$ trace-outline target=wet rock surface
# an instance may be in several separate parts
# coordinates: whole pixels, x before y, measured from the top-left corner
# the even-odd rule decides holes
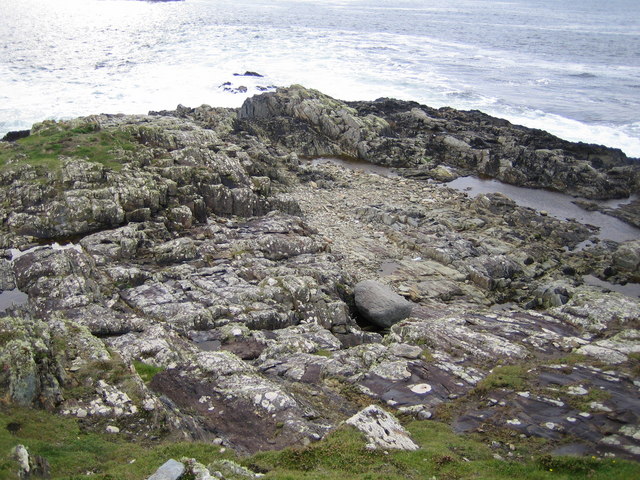
[[[640,413],[638,373],[640,300],[584,283],[588,275],[616,284],[638,282],[638,242],[593,241],[594,228],[525,208],[500,193],[470,197],[433,181],[462,171],[487,174],[514,184],[552,188],[597,199],[637,192],[637,168],[615,150],[571,143],[474,112],[438,110],[396,100],[344,103],[298,86],[251,98],[239,111],[201,106],[143,116],[103,115],[70,121],[74,129],[87,124],[103,133],[124,132],[136,145],[109,153],[117,165],[104,165],[86,157],[61,158],[59,170],[43,169],[14,159],[0,171],[1,260],[0,287],[27,295],[26,304],[8,307],[0,325],[0,387],[8,401],[76,416],[86,428],[152,440],[175,437],[216,442],[246,453],[314,442],[372,402],[397,415],[449,421],[459,432],[477,432],[488,439],[541,437],[548,442],[548,450],[640,458]],[[400,177],[304,160],[303,156],[341,154],[402,168]],[[375,281],[374,300],[388,295],[395,307],[378,315],[364,314],[360,289],[364,281]],[[140,377],[141,365],[155,369],[153,378]]]

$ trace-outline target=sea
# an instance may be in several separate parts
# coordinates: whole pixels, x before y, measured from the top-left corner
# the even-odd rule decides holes
[[[103,113],[137,113],[174,108],[178,105],[239,107],[245,99],[269,87],[302,84],[343,100],[373,100],[384,96],[412,100],[434,107],[449,106],[460,109],[475,109],[527,126],[544,129],[562,138],[620,148],[630,157],[640,157],[640,1],[634,0],[193,0],[158,2],[129,0],[0,0],[0,134],[30,127],[33,122]],[[248,71],[262,76],[243,76]]]

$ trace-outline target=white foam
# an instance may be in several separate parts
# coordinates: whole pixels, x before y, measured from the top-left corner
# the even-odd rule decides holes
[[[366,5],[350,0],[330,0],[320,5],[310,0],[239,3],[221,0],[214,10],[209,1],[199,0],[162,5],[150,2],[59,0],[55,6],[27,0],[20,8],[8,9],[8,22],[0,26],[0,38],[11,38],[11,58],[0,58],[0,93],[0,111],[0,135],[47,118],[67,118],[98,113],[145,113],[150,110],[173,109],[178,104],[238,107],[246,97],[258,93],[258,86],[301,84],[345,100],[372,100],[383,96],[414,100],[434,107],[449,106],[462,109],[479,109],[522,125],[543,129],[566,139],[618,147],[631,156],[640,156],[640,129],[633,106],[624,95],[605,96],[592,104],[579,90],[598,85],[600,95],[610,79],[620,86],[640,79],[639,65],[610,65],[591,61],[589,56],[566,58],[469,40],[465,44],[464,35],[446,35],[441,30],[454,18],[495,30],[495,21],[486,15],[488,8],[501,9],[497,2],[483,2],[483,8],[463,12],[459,4],[433,7],[416,2],[399,5]],[[385,32],[369,32],[368,15],[409,16],[418,28],[423,21],[436,22],[433,29],[410,28],[401,31],[393,25]],[[533,25],[511,18],[507,27],[558,30],[561,24]],[[229,80],[233,87],[246,86],[248,92],[233,94],[218,87]],[[320,14],[318,23],[298,21],[297,12],[304,18],[312,8]],[[266,78],[232,77],[247,70],[260,72]],[[582,23],[572,18],[568,24],[580,31]],[[288,16],[293,20],[291,26],[279,20]],[[17,33],[34,30],[34,38]],[[599,32],[601,21],[590,25]],[[91,39],[79,33],[91,30]],[[614,125],[615,118],[626,125]]]
[[[563,139],[571,141],[602,145],[620,149],[628,156],[640,159],[640,123],[620,126],[598,125],[591,125],[557,115],[534,110],[528,110],[517,113],[501,110],[487,112],[506,119],[513,123],[544,130]]]

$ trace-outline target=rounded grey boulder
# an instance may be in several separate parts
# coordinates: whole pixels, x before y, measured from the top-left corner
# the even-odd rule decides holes
[[[396,293],[387,286],[379,282],[372,280],[368,280],[357,283],[355,287],[355,304],[360,314],[368,321],[378,326],[385,328],[389,327],[408,317],[411,313],[412,309],[412,304]]]

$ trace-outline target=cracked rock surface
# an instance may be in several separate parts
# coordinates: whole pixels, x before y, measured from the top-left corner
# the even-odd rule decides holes
[[[497,436],[543,438],[551,451],[640,457],[640,334],[640,300],[611,290],[638,281],[638,241],[591,243],[594,227],[545,215],[499,193],[471,197],[437,182],[465,173],[488,175],[516,185],[550,188],[595,199],[638,193],[638,168],[619,151],[569,142],[475,112],[460,112],[393,100],[345,103],[296,85],[249,99],[240,110],[202,107],[134,116],[101,115],[34,127],[32,135],[73,128],[123,135],[135,146],[110,152],[118,167],[81,156],[59,158],[59,169],[27,164],[17,155],[0,171],[0,285],[4,293],[18,289],[27,300],[5,306],[0,325],[0,387],[7,401],[76,416],[84,427],[133,438],[214,440],[244,453],[312,443],[371,403],[397,415],[450,422],[457,431],[483,434],[489,443]],[[379,301],[384,294],[393,307],[366,314],[358,291],[362,281]],[[339,155],[367,161],[343,166],[306,157]],[[586,275],[608,282],[609,290],[587,284]],[[154,369],[152,378],[141,375],[142,367]],[[3,141],[3,152],[17,147]]]

